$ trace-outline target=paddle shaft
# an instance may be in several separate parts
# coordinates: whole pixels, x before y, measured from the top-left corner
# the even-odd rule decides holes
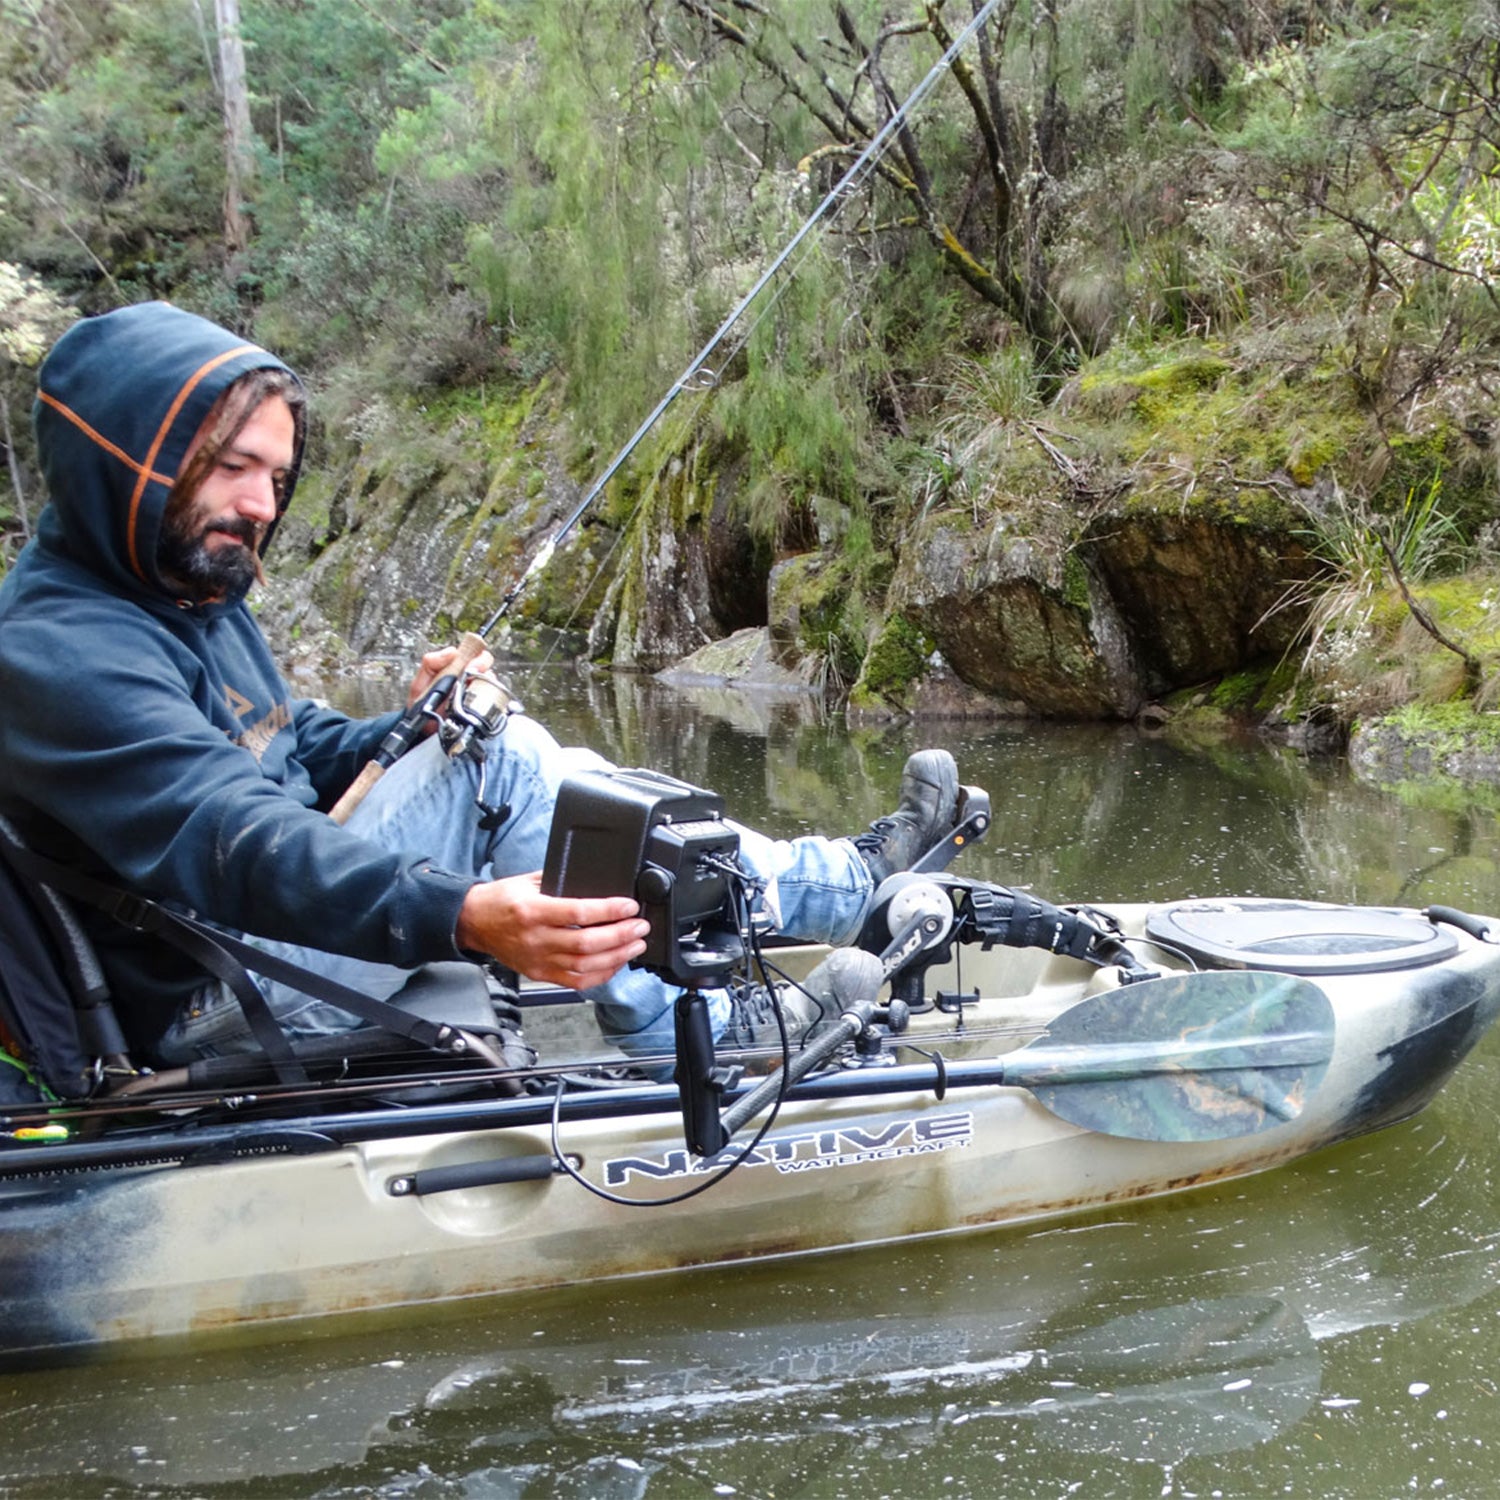
[[[317,1153],[369,1141],[444,1133],[547,1126],[553,1117],[554,1100],[526,1095],[520,1098],[362,1111],[281,1121],[251,1121],[162,1132],[153,1137],[109,1138],[0,1150],[0,1179],[84,1168],[123,1167],[178,1162],[211,1165],[240,1156]],[[1017,1085],[1006,1059],[946,1060],[941,1069],[931,1063],[833,1071],[791,1084],[787,1098],[793,1102],[932,1093],[939,1085],[948,1090]],[[675,1085],[644,1085],[563,1095],[555,1108],[562,1121],[606,1120],[681,1111]]]
[[[1176,1076],[1208,1070],[1311,1065],[1327,1060],[1327,1034],[1314,1030],[1280,1033],[1255,1042],[1238,1041],[1228,1044],[1212,1039],[1174,1044],[1170,1056],[1163,1056],[1161,1043],[1129,1043],[1100,1046],[1095,1057],[1081,1056],[1076,1049],[1060,1048],[1050,1052],[1043,1046],[1031,1046],[1014,1055],[1007,1066],[1002,1064],[1003,1082],[1016,1087],[1139,1079],[1153,1075]]]

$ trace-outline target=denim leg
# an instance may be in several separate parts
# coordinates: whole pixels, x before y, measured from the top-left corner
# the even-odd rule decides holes
[[[497,831],[480,830],[475,809],[479,767],[470,759],[449,760],[432,737],[393,764],[347,821],[347,830],[383,848],[425,855],[442,867],[487,879],[528,873],[543,867],[558,788],[566,777],[586,769],[608,769],[608,762],[590,750],[561,747],[543,727],[525,716],[514,716],[486,748],[485,800],[510,811]],[[768,885],[767,903],[776,930],[811,941],[848,942],[859,931],[873,888],[868,869],[849,841],[806,837],[780,842],[738,825],[743,865]],[[673,1002],[679,991],[643,969],[626,969],[605,984],[586,991],[605,1037],[634,1055],[672,1051]],[[379,999],[388,998],[406,982],[408,971],[387,965],[266,940],[255,940],[260,947]],[[346,1031],[359,1023],[347,1013],[273,981],[258,980],[278,1021],[293,1035],[319,1035]],[[177,1023],[169,1034],[169,1051],[238,1050],[249,1038],[233,999]],[[728,1019],[728,996],[709,991],[710,1017],[716,1035]]]
[[[741,864],[768,885],[763,903],[772,915],[773,930],[809,941],[839,944],[852,941],[861,928],[874,887],[868,868],[849,841],[805,836],[791,841],[774,841],[757,831],[735,824],[741,839]],[[674,1000],[681,991],[641,969],[626,969],[605,985],[582,993],[594,1004],[601,1029],[609,1040],[632,1055],[671,1054],[675,1044]],[[716,1038],[729,1022],[730,1002],[724,990],[707,990],[711,1030]]]

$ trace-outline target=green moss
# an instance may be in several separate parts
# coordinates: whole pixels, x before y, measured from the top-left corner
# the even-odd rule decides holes
[[[1253,712],[1264,708],[1272,670],[1264,669],[1249,670],[1229,675],[1216,684],[1210,695],[1210,701],[1213,707],[1226,713],[1240,714]]]
[[[771,639],[782,665],[791,667],[809,658],[822,664],[829,677],[841,685],[853,682],[859,673],[871,629],[868,603],[856,570],[846,557],[825,558],[811,553],[790,560],[774,572],[770,601]]]
[[[1287,525],[1287,503],[1278,489],[1288,478],[1301,487],[1311,487],[1323,472],[1379,448],[1380,436],[1356,398],[1343,371],[1333,366],[1293,369],[1278,361],[1230,357],[1231,351],[1194,344],[1108,352],[1079,377],[1078,425],[1128,467],[1135,503],[1168,503],[1218,506],[1246,524]]]
[[[1339,437],[1326,429],[1297,435],[1289,448],[1286,467],[1291,478],[1299,485],[1307,489],[1315,483],[1320,473],[1343,456],[1345,448]]]
[[[1207,353],[1202,353],[1170,361],[1138,373],[1131,381],[1144,395],[1157,399],[1164,399],[1212,390],[1234,369],[1229,360]]]
[[[860,687],[869,693],[889,699],[899,699],[909,685],[923,675],[935,644],[920,626],[906,616],[898,614],[888,617],[866,655],[861,672]]]
[[[865,645],[866,611],[862,595],[853,587],[848,569],[841,563],[835,563],[815,578],[812,588],[804,598],[800,614],[800,641],[808,655],[823,657],[845,682],[854,680],[859,672]]]
[[[1389,465],[1377,490],[1377,507],[1383,511],[1398,511],[1410,494],[1426,495],[1434,484],[1438,487],[1436,509],[1468,536],[1494,516],[1494,468],[1453,423],[1440,420],[1425,430],[1392,433],[1388,440]]]
[[[1088,573],[1078,553],[1070,550],[1064,557],[1062,575],[1062,592],[1065,602],[1087,615],[1091,610],[1091,600]]]
[[[1391,713],[1360,727],[1372,731],[1385,727],[1394,730],[1402,739],[1421,743],[1439,758],[1465,750],[1475,750],[1486,753],[1500,752],[1500,715],[1477,712],[1468,702],[1449,702],[1440,704],[1405,704]]]

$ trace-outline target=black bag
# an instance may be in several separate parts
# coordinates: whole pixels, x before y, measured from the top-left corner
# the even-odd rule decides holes
[[[87,1097],[96,1085],[95,1059],[126,1051],[110,1005],[108,987],[90,946],[69,909],[47,888],[35,886],[18,875],[6,856],[0,858],[0,1048],[17,1059],[58,1098],[72,1100]],[[18,842],[12,825],[0,817],[0,856]],[[3,1081],[7,1098],[15,1089],[14,1069],[6,1068]]]

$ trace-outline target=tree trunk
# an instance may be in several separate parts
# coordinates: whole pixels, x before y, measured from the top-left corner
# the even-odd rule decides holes
[[[5,400],[0,399],[0,438],[4,442],[11,481],[16,496],[17,512],[23,539],[30,540],[31,533],[21,473],[15,453],[9,406]]]
[[[239,0],[215,0],[226,150],[226,181],[224,220],[226,246],[231,257],[244,251],[248,244],[251,226],[245,199],[256,172],[243,43],[240,28]]]

